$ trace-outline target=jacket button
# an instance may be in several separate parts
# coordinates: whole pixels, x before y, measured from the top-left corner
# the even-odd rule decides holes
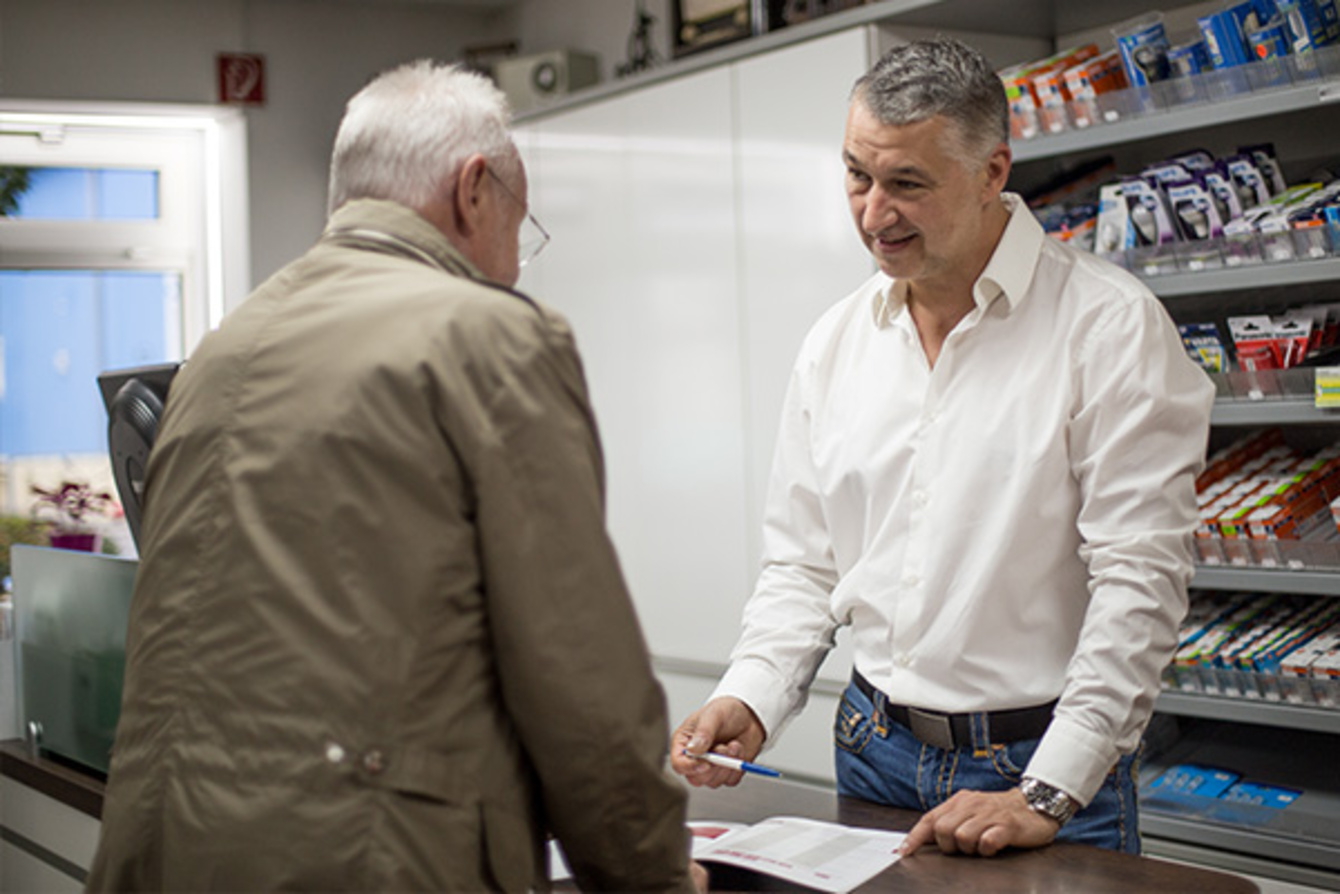
[[[364,771],[370,775],[378,775],[385,770],[386,764],[385,758],[382,752],[377,749],[372,749],[363,754],[361,761]]]

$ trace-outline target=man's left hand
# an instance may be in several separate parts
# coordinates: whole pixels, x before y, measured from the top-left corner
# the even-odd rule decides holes
[[[1060,828],[1057,822],[1032,810],[1018,788],[1003,792],[960,791],[939,806],[923,815],[909,833],[901,849],[902,856],[909,856],[924,844],[934,842],[942,852],[949,854],[959,853],[992,856],[1007,847],[1036,848],[1051,844]]]

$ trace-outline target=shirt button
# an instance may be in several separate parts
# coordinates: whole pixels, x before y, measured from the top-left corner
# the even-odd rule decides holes
[[[340,764],[345,760],[346,754],[344,748],[337,743],[330,743],[326,746],[325,757],[328,762],[332,764]]]
[[[385,758],[382,752],[377,749],[373,749],[364,753],[361,760],[363,770],[370,775],[379,775],[385,770],[386,766]]]
[[[927,493],[923,490],[914,491],[913,500],[916,506],[923,507],[928,503],[929,499]]]
[[[904,586],[911,588],[916,587],[920,581],[917,575],[913,574],[904,575],[903,582]]]
[[[910,666],[912,662],[911,656],[906,654],[901,654],[895,657],[895,663],[902,668],[906,668]]]

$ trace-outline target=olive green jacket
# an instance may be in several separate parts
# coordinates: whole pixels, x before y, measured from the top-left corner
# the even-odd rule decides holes
[[[176,378],[148,474],[143,550],[130,621],[125,692],[90,890],[520,890],[547,888],[543,832],[558,836],[583,887],[610,890],[689,890],[683,789],[665,774],[666,711],[604,522],[602,458],[578,354],[564,320],[520,295],[490,284],[427,221],[391,202],[358,201],[336,212],[316,247],[270,279],[205,339]]]

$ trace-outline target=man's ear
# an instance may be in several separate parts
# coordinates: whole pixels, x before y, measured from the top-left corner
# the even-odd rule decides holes
[[[1002,142],[993,150],[988,158],[985,169],[988,199],[993,200],[1004,190],[1008,181],[1012,165],[1012,152],[1007,143]]]
[[[467,239],[478,231],[481,225],[481,216],[488,198],[485,193],[484,180],[487,176],[487,162],[482,154],[474,154],[460,168],[456,177],[453,199],[453,216],[457,231]]]

